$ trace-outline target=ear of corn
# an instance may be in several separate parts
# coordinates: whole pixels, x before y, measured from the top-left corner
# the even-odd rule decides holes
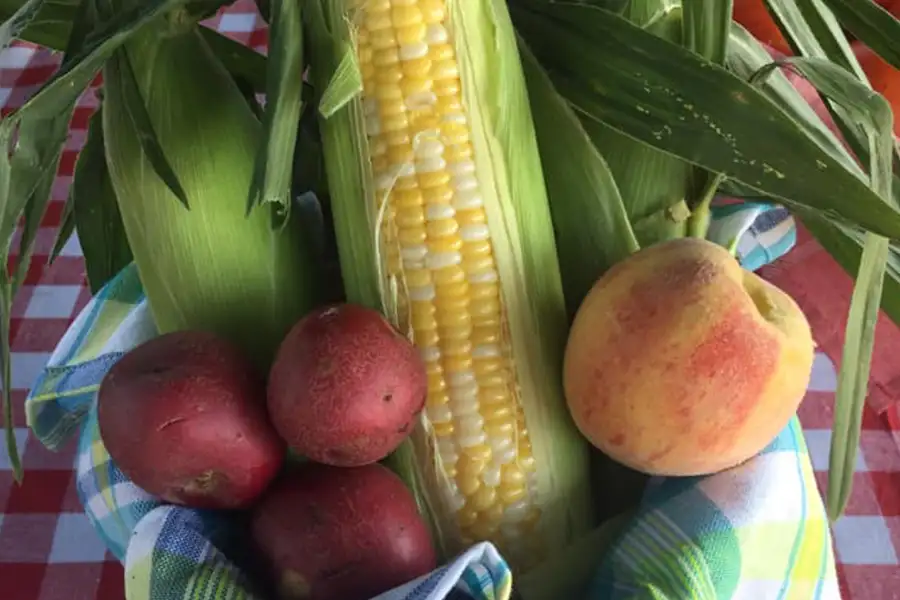
[[[492,540],[521,568],[566,545],[591,526],[586,446],[570,421],[562,395],[560,369],[567,322],[551,220],[514,33],[504,3],[490,0],[321,0],[308,12],[316,45],[312,73],[320,86],[331,82],[322,104],[324,148],[347,299],[384,310],[419,348],[428,368],[430,385],[425,410],[413,438],[417,479],[425,485],[427,504],[447,553],[475,540]]]
[[[266,366],[287,329],[310,307],[314,290],[311,265],[296,222],[273,232],[268,206],[258,207],[247,217],[246,204],[255,156],[261,137],[261,126],[231,78],[211,52],[193,24],[181,24],[178,32],[165,23],[135,37],[113,56],[104,69],[105,89],[103,116],[106,158],[128,239],[158,328],[163,332],[186,328],[210,330],[240,343],[262,366]],[[134,120],[135,102],[143,103],[160,148],[185,193],[190,210],[186,209],[159,176],[141,144],[141,131]],[[130,61],[139,94],[130,93],[124,61]]]

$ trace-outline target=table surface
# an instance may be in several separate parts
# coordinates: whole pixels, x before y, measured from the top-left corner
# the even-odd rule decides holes
[[[74,480],[74,444],[59,453],[47,452],[25,427],[23,402],[29,388],[72,319],[89,300],[78,240],[73,238],[53,265],[46,264],[72,176],[76,156],[84,141],[88,119],[97,105],[94,93],[86,93],[77,108],[48,211],[37,237],[36,251],[23,290],[16,299],[12,313],[12,355],[16,434],[27,475],[22,486],[15,485],[5,452],[0,453],[0,596],[7,600],[117,600],[123,598],[123,569],[104,547],[81,511]],[[865,409],[860,455],[857,461],[853,493],[846,515],[835,524],[833,531],[843,594],[846,600],[900,600],[900,436],[890,430],[888,418]],[[815,362],[813,384],[799,411],[820,488],[825,490],[836,370],[822,353]],[[28,45],[17,45],[0,54],[0,106],[4,115],[16,109],[53,74],[60,56]],[[268,35],[250,0],[241,0],[210,21],[210,26],[262,51]]]

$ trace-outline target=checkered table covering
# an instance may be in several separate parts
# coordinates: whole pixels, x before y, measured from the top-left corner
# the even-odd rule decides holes
[[[76,156],[85,139],[88,120],[96,105],[96,96],[91,91],[84,96],[74,116],[70,136],[53,193],[53,201],[38,236],[35,256],[23,289],[12,308],[13,392],[16,414],[16,434],[26,470],[25,484],[16,487],[5,453],[0,453],[0,597],[4,600],[117,600],[123,598],[122,568],[104,548],[81,511],[73,476],[74,444],[56,455],[45,450],[25,429],[23,403],[26,393],[69,323],[89,299],[78,241],[73,239],[51,267],[46,264],[72,176]],[[846,600],[900,600],[900,451],[886,419],[867,408],[863,424],[862,451],[856,465],[854,492],[846,516],[833,526],[843,594]],[[820,353],[816,359],[813,383],[800,411],[813,463],[823,490],[827,476],[835,371],[829,359]],[[59,57],[45,50],[21,43],[0,54],[0,106],[4,115],[20,106],[55,70]],[[256,48],[263,49],[268,36],[251,0],[240,0],[209,22],[212,27]]]

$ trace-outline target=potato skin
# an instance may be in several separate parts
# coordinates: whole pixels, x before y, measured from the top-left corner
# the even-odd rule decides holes
[[[281,436],[295,452],[316,462],[337,466],[358,466],[379,461],[396,449],[412,430],[417,416],[423,408],[427,389],[427,377],[424,364],[416,348],[376,311],[352,304],[345,304],[320,309],[301,319],[288,334],[279,349],[269,376],[268,407],[273,424]]]
[[[366,600],[427,573],[436,567],[436,558],[428,530],[418,513],[415,501],[400,479],[391,471],[379,464],[348,468],[307,463],[293,469],[276,481],[254,510],[250,520],[253,540],[272,569],[278,600]]]
[[[131,350],[113,366],[102,381],[98,394],[98,417],[101,436],[107,450],[117,465],[136,485],[170,503],[202,508],[231,509],[245,508],[258,498],[278,473],[283,463],[286,448],[269,422],[265,409],[265,385],[248,360],[231,343],[205,332],[183,331],[159,336]]]

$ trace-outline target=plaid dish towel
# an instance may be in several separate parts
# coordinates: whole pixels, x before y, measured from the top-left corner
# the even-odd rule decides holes
[[[591,600],[652,598],[659,599],[839,599],[828,526],[796,418],[765,452],[740,467],[709,477],[653,480],[638,511],[605,557],[597,556],[597,573],[586,595]],[[104,374],[125,351],[156,335],[136,269],[132,264],[106,285],[80,314],[61,341],[25,403],[29,425],[46,447],[57,448],[80,429],[77,488],[86,513],[112,552],[125,563],[126,596],[131,600],[160,600],[198,598],[255,600],[249,578],[235,565],[244,564],[246,544],[221,513],[164,505],[127,480],[111,461],[100,439],[94,397]],[[477,600],[508,600],[513,582],[505,562],[492,545],[481,542],[427,576],[379,596],[378,600],[439,600],[462,597]],[[730,225],[719,230],[740,237],[738,247],[752,248],[753,227],[735,220],[733,211]],[[756,208],[743,214],[750,223],[760,215]]]

